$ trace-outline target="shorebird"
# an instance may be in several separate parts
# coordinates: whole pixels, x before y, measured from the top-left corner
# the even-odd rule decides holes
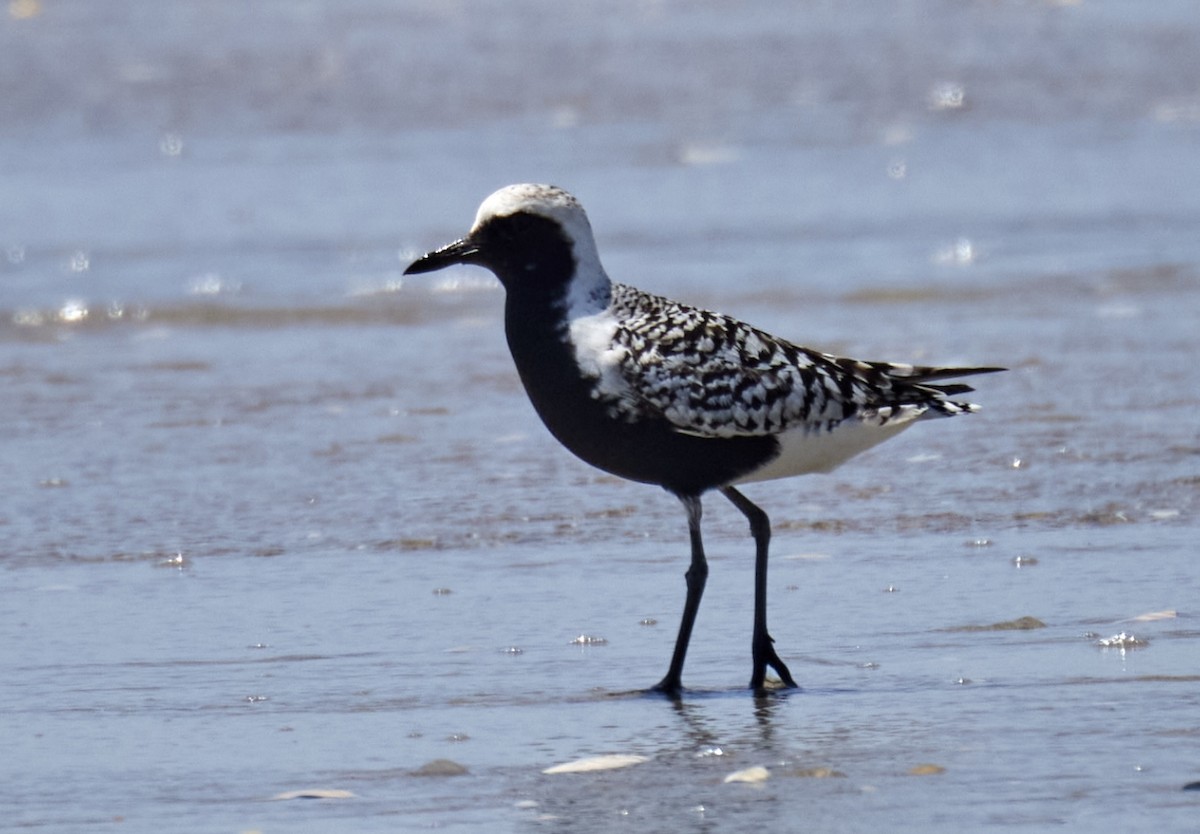
[[[701,538],[702,494],[717,489],[747,517],[756,547],[751,689],[765,689],[767,666],[775,670],[783,687],[797,686],[767,630],[767,574],[770,522],[767,514],[736,488],[744,483],[833,470],[843,462],[927,417],[948,417],[975,411],[976,405],[946,399],[974,389],[954,379],[1003,369],[987,367],[929,367],[841,358],[796,345],[725,315],[696,308],[610,281],[600,261],[591,226],[581,204],[565,190],[549,185],[517,184],[496,191],[482,203],[468,235],[414,260],[404,274],[424,273],[461,263],[491,269],[506,290],[505,331],[516,368],[535,410],[554,437],[585,462],[622,478],[661,486],[683,502],[692,546],[684,609],[668,672],[653,689],[678,697],[686,653],[709,571]]]

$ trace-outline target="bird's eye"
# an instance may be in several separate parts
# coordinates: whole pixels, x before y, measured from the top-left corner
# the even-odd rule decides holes
[[[507,237],[514,238],[523,236],[531,230],[532,226],[532,219],[529,215],[522,213],[518,213],[509,217],[507,221],[504,225],[504,230]]]

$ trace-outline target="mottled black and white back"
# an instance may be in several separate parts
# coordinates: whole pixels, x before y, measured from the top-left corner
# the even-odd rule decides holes
[[[923,367],[902,364],[867,362],[828,355],[781,340],[729,316],[684,305],[616,283],[605,311],[569,319],[569,333],[581,371],[595,380],[594,396],[605,403],[611,419],[627,422],[662,419],[678,432],[706,438],[773,437],[779,441],[779,455],[735,482],[743,482],[830,471],[853,455],[893,435],[925,416],[949,416],[977,410],[973,404],[949,401],[944,397],[972,390],[964,384],[942,384],[937,381],[990,370]]]

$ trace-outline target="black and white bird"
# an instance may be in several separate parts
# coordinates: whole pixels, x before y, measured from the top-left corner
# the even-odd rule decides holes
[[[773,646],[766,619],[769,518],[736,488],[737,484],[827,471],[925,418],[954,416],[975,411],[976,405],[945,399],[973,390],[954,378],[1002,370],[988,367],[952,368],[861,361],[824,354],[780,339],[728,316],[695,308],[611,281],[603,268],[585,210],[571,194],[551,185],[517,184],[496,191],[483,202],[468,236],[418,258],[405,274],[430,272],[455,264],[475,264],[493,271],[506,290],[505,330],[514,362],[531,402],[549,431],[578,458],[616,476],[663,487],[684,503],[690,532],[691,564],[686,573],[686,603],[668,672],[653,689],[676,696],[681,690],[681,673],[708,572],[701,536],[701,495],[716,488],[747,517],[757,547],[751,689],[764,690],[768,665],[786,688],[797,685]]]

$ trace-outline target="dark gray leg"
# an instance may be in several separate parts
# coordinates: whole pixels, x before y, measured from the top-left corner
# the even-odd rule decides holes
[[[702,512],[701,499],[697,496],[679,496],[687,512],[691,549],[691,564],[685,575],[687,593],[684,610],[668,673],[652,690],[678,696],[682,688],[681,675],[692,631],[708,575],[708,567],[702,545],[700,525]]]
[[[766,608],[767,604],[767,578],[768,550],[770,538],[770,521],[766,513],[733,487],[725,487],[720,490],[748,519],[756,545],[754,626],[752,640],[752,656],[753,666],[750,687],[756,691],[764,688],[766,669],[768,665],[775,669],[784,685],[793,688],[798,688],[786,666],[774,650],[773,641],[767,630]]]

